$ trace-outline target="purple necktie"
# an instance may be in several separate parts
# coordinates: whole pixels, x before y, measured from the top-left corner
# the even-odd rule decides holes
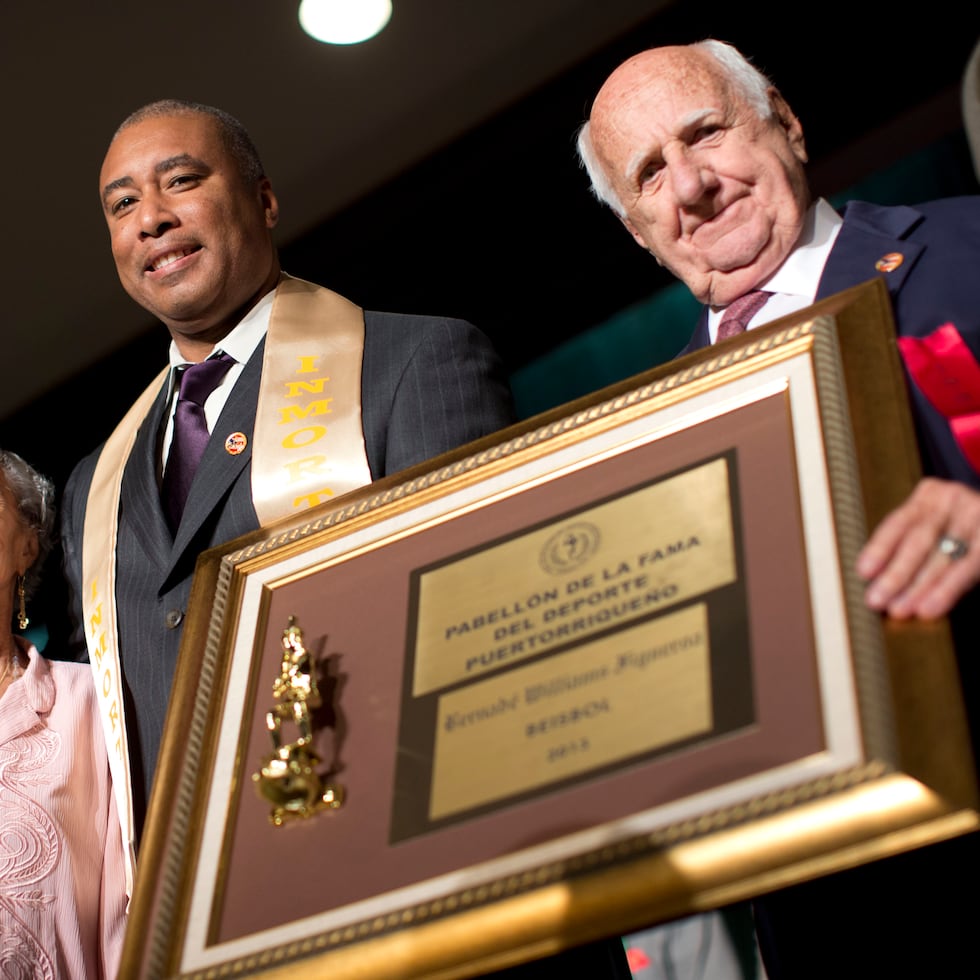
[[[234,362],[229,355],[222,353],[216,356],[184,368],[180,377],[178,398],[174,419],[173,435],[161,490],[164,507],[172,531],[176,533],[194,475],[206,448],[210,436],[207,426],[203,407],[208,397],[221,381]]]
[[[762,290],[753,290],[732,301],[724,311],[718,330],[716,342],[722,341],[745,331],[752,319],[772,294]]]

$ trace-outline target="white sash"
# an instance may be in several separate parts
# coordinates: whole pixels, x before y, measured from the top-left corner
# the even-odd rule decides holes
[[[104,446],[95,470],[88,496],[83,532],[82,567],[82,600],[86,639],[108,753],[116,804],[126,849],[126,872],[127,894],[132,895],[135,854],[135,834],[127,735],[124,717],[115,596],[115,554],[118,525],[118,505],[123,472],[141,423],[150,409],[170,368],[161,372],[136,401]]]
[[[364,320],[362,310],[334,292],[299,279],[284,277],[277,289],[270,317],[269,333],[265,350],[254,436],[251,478],[253,502],[261,526],[371,482],[361,422],[361,373],[364,339]],[[310,326],[324,324],[322,331]]]
[[[371,482],[361,423],[361,371],[364,336],[363,311],[339,295],[303,280],[284,277],[278,287],[270,316],[257,407],[251,466],[254,504],[260,526]],[[115,590],[118,516],[122,477],[138,431],[168,375],[166,368],[140,396],[105,444],[98,460],[87,500],[82,553],[82,602],[86,637],[107,745],[118,814],[126,843],[127,887],[131,895],[136,852],[133,799],[123,701]]]

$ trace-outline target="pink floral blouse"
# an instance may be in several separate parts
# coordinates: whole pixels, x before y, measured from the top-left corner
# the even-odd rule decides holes
[[[0,975],[49,980],[94,980],[117,976],[125,922],[125,871],[121,835],[113,801],[105,746],[89,665],[47,661],[32,647],[22,644],[30,664],[0,698]]]

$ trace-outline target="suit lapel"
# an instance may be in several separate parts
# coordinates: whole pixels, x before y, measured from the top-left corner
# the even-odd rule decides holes
[[[844,210],[844,223],[836,240],[821,277],[816,299],[822,299],[879,276],[883,278],[892,297],[898,293],[925,246],[909,240],[907,236],[922,219],[921,213],[910,207],[882,208],[863,202],[852,202]],[[882,272],[875,265],[886,257],[900,256],[900,262],[891,272]]]
[[[706,307],[704,307],[699,318],[697,326],[693,335],[688,343],[677,356],[679,357],[710,345],[710,336],[708,326],[708,312]]]
[[[140,532],[131,538],[146,552],[149,559],[156,565],[165,565],[171,552],[172,538],[162,508],[157,473],[160,448],[158,438],[166,405],[167,386],[165,382],[140,428],[127,462],[121,493],[121,508],[129,508]]]

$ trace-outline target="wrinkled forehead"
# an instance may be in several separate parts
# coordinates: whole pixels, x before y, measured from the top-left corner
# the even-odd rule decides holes
[[[692,48],[677,48],[644,52],[621,65],[607,80],[596,96],[590,118],[593,145],[603,158],[618,157],[628,153],[637,139],[654,131],[670,131],[709,110],[730,112],[739,98],[721,69],[711,56]]]

